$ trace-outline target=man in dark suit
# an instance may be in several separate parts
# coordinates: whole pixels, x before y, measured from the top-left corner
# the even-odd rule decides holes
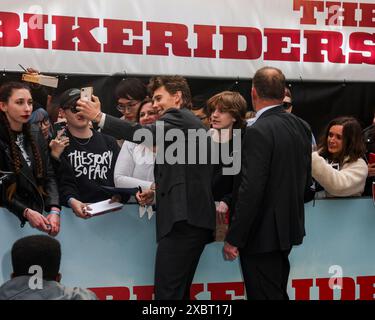
[[[304,194],[311,184],[311,133],[298,118],[284,110],[282,103],[284,97],[285,77],[278,68],[266,67],[257,71],[254,77],[251,91],[253,106],[257,112],[255,122],[247,128],[242,155],[242,169],[240,185],[236,203],[224,246],[224,255],[225,259],[234,260],[239,254],[248,300],[281,299],[288,299],[287,290],[287,285],[290,269],[288,256],[293,245],[300,245],[305,234],[304,223]]]
[[[156,255],[155,270],[155,299],[189,299],[190,293],[190,288],[200,256],[206,244],[213,240],[213,231],[215,227],[215,206],[211,190],[212,178],[212,166],[205,164],[187,164],[188,154],[191,149],[192,140],[188,135],[188,129],[200,130],[206,130],[203,124],[189,109],[191,105],[191,99],[190,90],[185,79],[178,76],[166,76],[151,79],[149,87],[153,97],[153,104],[162,114],[158,122],[144,126],[127,122],[101,113],[99,100],[94,96],[95,103],[79,101],[81,113],[87,118],[95,121],[110,134],[119,139],[124,139],[139,143],[132,138],[138,129],[146,129],[153,135],[153,144],[156,148],[157,152],[155,167],[155,187],[137,194],[140,204],[148,204],[152,201],[155,190],[157,207],[156,222],[158,247]],[[174,142],[171,137],[173,131],[178,132],[182,135],[177,148],[177,154],[180,146],[186,151],[175,164],[167,157],[172,155],[169,149]],[[206,146],[200,145],[200,140],[196,138],[197,147],[194,152],[204,149],[210,150],[210,140],[206,138]]]

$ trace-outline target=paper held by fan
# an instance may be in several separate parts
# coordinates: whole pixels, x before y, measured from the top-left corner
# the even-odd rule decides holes
[[[93,216],[100,215],[106,213],[119,210],[123,208],[123,204],[118,202],[109,202],[112,200],[108,199],[106,200],[90,204],[89,203],[89,207],[92,209],[85,212],[91,216]]]
[[[58,78],[50,76],[48,76],[40,74],[34,74],[24,73],[26,74],[22,74],[22,80],[28,82],[35,83],[46,86],[50,87],[57,88],[58,84]]]

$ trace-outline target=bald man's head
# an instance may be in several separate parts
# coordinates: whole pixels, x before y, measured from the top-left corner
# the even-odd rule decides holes
[[[273,67],[263,67],[256,72],[254,76],[252,84],[256,91],[259,98],[265,100],[279,100],[281,103],[285,94],[285,84],[286,82],[285,77],[281,70]]]

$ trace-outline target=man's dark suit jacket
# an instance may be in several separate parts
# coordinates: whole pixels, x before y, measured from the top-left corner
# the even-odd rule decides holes
[[[242,154],[242,171],[237,199],[229,230],[226,238],[227,242],[244,250],[249,253],[262,253],[283,250],[288,250],[294,245],[301,244],[305,234],[304,221],[304,194],[311,184],[311,134],[303,123],[295,116],[285,112],[280,105],[264,112],[254,124],[246,129],[244,148]]]
[[[156,216],[157,238],[158,241],[171,230],[174,223],[178,221],[186,220],[190,225],[214,230],[216,221],[215,214],[216,210],[212,194],[212,165],[204,164],[170,164],[165,161],[163,165],[156,162],[154,171],[156,187],[156,196],[157,212]],[[200,120],[190,111],[186,109],[177,109],[173,108],[166,111],[159,120],[158,123],[163,122],[165,134],[157,139],[156,132],[160,126],[156,123],[144,126],[135,124],[106,115],[104,127],[107,133],[119,139],[125,139],[137,143],[141,143],[132,139],[135,131],[142,128],[150,131],[154,137],[154,143],[157,147],[157,159],[167,151],[173,142],[168,140],[165,136],[171,133],[170,129],[180,129],[183,134],[183,145],[179,146],[185,148],[186,154],[181,157],[186,160],[188,156],[189,145],[193,143],[192,138],[188,139],[188,129],[201,129],[207,131]],[[206,139],[207,145],[197,143],[197,147],[194,151],[198,154],[210,150],[210,139]],[[164,144],[164,153],[160,150],[163,144]]]

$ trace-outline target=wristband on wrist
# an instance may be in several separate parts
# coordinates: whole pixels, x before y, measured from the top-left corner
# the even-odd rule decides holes
[[[56,210],[50,210],[49,214],[56,214],[60,216],[61,212]]]
[[[29,208],[26,208],[23,213],[23,217],[26,219],[27,219],[28,211],[29,213]]]
[[[71,204],[72,200],[74,200],[73,196],[72,198],[71,196],[67,201],[68,206],[71,208]]]
[[[102,113],[100,110],[95,116],[93,120],[92,121],[96,123],[99,123],[100,121],[100,120]],[[99,119],[96,118],[100,117],[99,118]]]

